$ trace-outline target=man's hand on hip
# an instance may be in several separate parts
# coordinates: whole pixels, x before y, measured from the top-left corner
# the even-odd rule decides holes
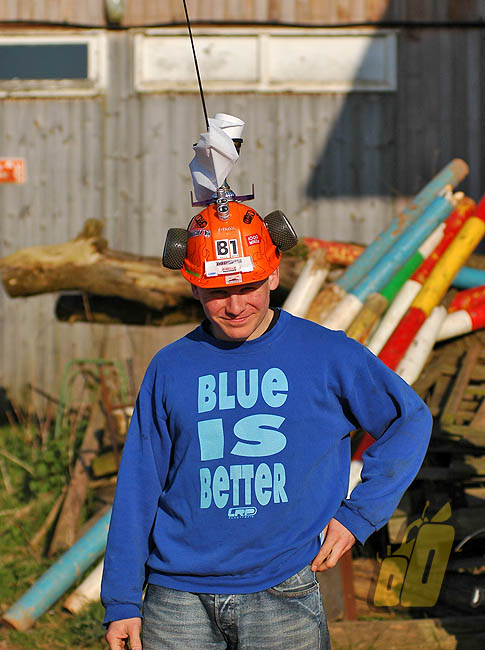
[[[125,650],[126,646],[125,641],[129,640],[131,650],[142,650],[142,644],[140,639],[141,623],[141,618],[135,617],[111,622],[108,627],[108,631],[106,635],[106,640],[111,650]]]
[[[324,531],[324,541],[319,552],[314,559],[311,566],[312,571],[324,571],[335,566],[340,558],[353,546],[356,540],[355,536],[344,526],[337,519],[331,519]]]

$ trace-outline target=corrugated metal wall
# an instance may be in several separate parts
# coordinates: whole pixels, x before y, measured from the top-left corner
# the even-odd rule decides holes
[[[415,194],[450,158],[463,157],[471,166],[471,175],[463,187],[475,200],[484,192],[485,162],[482,122],[485,88],[483,60],[485,35],[479,28],[416,29],[399,32],[398,88],[396,93],[310,94],[210,94],[206,97],[210,115],[220,110],[240,116],[247,122],[242,155],[229,180],[238,193],[249,192],[253,181],[256,186],[255,208],[264,213],[279,207],[288,213],[301,234],[368,243],[394,215],[397,200]],[[107,237],[111,247],[148,255],[158,255],[167,227],[185,225],[193,212],[189,202],[191,147],[204,127],[199,97],[194,94],[136,94],[132,85],[133,33],[110,31],[109,36],[109,82],[106,94],[90,98],[0,99],[0,156],[24,157],[28,163],[26,185],[0,186],[0,257],[26,246],[62,242],[76,235],[87,217],[105,217]],[[116,328],[65,324],[54,321],[54,296],[12,299],[0,290],[0,383],[18,398],[27,381],[56,393],[64,364],[74,356],[98,356]],[[133,335],[130,355],[137,354]]]
[[[416,22],[421,23],[443,22],[448,23],[469,22],[474,23],[485,20],[485,8],[483,0],[307,0],[187,0],[188,8],[192,22],[223,22],[322,25],[358,24],[384,21],[390,23]],[[102,26],[106,24],[106,19],[103,0],[85,0],[81,2],[74,0],[37,0],[29,2],[22,0],[0,0],[0,21],[23,21],[61,23],[79,25]],[[185,18],[182,0],[127,0],[122,26],[183,23]]]

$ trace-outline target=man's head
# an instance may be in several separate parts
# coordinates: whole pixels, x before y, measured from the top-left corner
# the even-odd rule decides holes
[[[269,292],[278,286],[281,251],[289,249],[297,243],[297,235],[282,211],[274,211],[263,220],[253,209],[234,200],[218,195],[217,203],[211,203],[199,214],[192,218],[187,229],[169,229],[162,258],[163,266],[174,269],[180,269],[184,277],[191,283],[194,297],[200,301],[216,335],[222,338],[242,340],[259,336],[266,321],[271,319],[269,308]]]
[[[193,297],[200,301],[207,319],[210,321],[212,334],[219,339],[233,341],[252,340],[264,333],[272,319],[272,312],[269,308],[270,296],[270,291],[277,288],[279,281],[279,270],[277,267],[265,280],[233,286],[214,288],[202,288],[192,284]]]

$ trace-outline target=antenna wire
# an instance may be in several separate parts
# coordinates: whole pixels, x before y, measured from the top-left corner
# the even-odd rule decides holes
[[[186,21],[190,39],[193,55],[194,61],[198,82],[200,95],[204,114],[207,129],[209,132],[209,123],[205,101],[202,84],[196,53],[195,48],[194,42],[192,34],[190,21],[186,4],[186,0],[183,0],[184,9],[185,11]]]

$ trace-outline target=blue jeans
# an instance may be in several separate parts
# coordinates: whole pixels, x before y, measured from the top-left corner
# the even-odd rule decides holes
[[[206,650],[210,649],[239,650],[331,650],[326,619],[318,584],[315,575],[307,566],[299,572],[282,583],[264,591],[248,594],[224,595],[185,592],[149,584],[144,602],[143,641],[143,650]]]

